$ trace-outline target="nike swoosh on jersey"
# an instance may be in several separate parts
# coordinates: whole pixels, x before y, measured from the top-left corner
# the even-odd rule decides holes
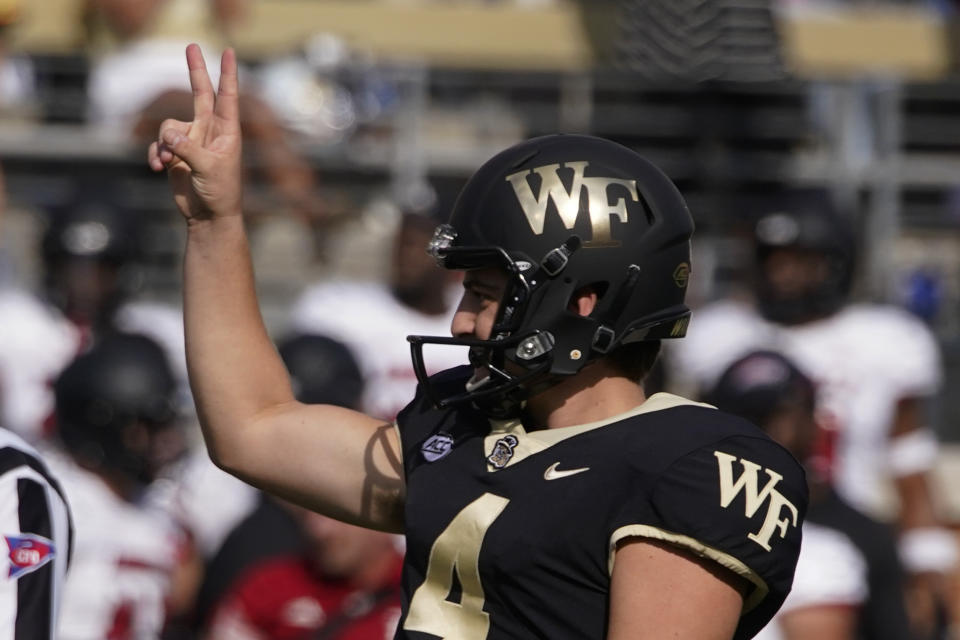
[[[570,476],[584,472],[589,470],[589,467],[566,470],[558,470],[559,462],[556,462],[546,469],[544,473],[544,479],[549,481]]]

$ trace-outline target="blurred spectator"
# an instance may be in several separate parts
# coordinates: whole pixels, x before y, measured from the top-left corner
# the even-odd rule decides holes
[[[168,445],[171,433],[178,430],[174,377],[162,349],[146,336],[115,333],[97,337],[90,349],[80,354],[55,381],[57,434],[64,453],[51,458],[51,466],[59,472],[76,518],[76,534],[73,561],[64,592],[59,636],[63,640],[101,640],[113,638],[156,639],[162,630],[181,558],[181,537],[171,521],[142,503],[143,491],[172,455]]]
[[[206,51],[220,51],[225,47],[228,32],[243,16],[248,0],[84,0],[89,45],[94,57],[88,88],[91,122],[128,136],[139,116],[153,100],[165,92],[175,89],[190,92],[182,71],[185,46],[191,42],[201,43]],[[214,83],[219,79],[219,68],[214,64],[210,69]]]
[[[21,0],[0,0],[0,113],[6,118],[13,116],[32,116],[36,108],[36,80],[33,66],[29,58],[23,55],[11,53],[9,49],[9,31],[18,19],[22,9]]]
[[[0,637],[11,640],[26,638],[38,640],[52,640],[56,637],[56,626],[65,576],[72,554],[73,523],[63,489],[36,450],[11,431],[0,428],[0,532],[7,546],[7,552],[0,561],[0,621]]]
[[[164,346],[178,376],[182,403],[188,398],[183,340],[182,317],[178,310],[163,304],[133,300],[140,284],[141,230],[139,217],[123,210],[101,194],[96,196],[81,192],[69,205],[51,211],[40,249],[44,267],[44,290],[39,297],[13,288],[0,291],[0,376],[8,388],[2,416],[9,427],[29,440],[36,440],[43,435],[44,421],[52,413],[53,403],[49,383],[94,334],[116,328],[148,334]]]
[[[274,559],[249,569],[232,588],[214,614],[208,637],[212,640],[226,638],[237,640],[288,640],[320,637],[332,640],[379,640],[392,637],[400,616],[402,554],[397,550],[397,536],[344,523],[289,504],[307,539],[308,547],[302,554]]]
[[[204,627],[210,623],[209,616],[228,591],[251,567],[274,558],[299,554],[308,547],[300,523],[291,509],[269,496],[261,494],[254,508],[224,537],[222,545],[208,562],[204,579],[197,598],[194,624]],[[332,404],[352,408],[359,406],[364,384],[357,362],[345,345],[322,335],[299,334],[288,336],[278,342],[278,350],[290,374],[296,398],[303,403]]]
[[[409,347],[405,339],[410,334],[444,335],[449,333],[453,311],[450,273],[438,267],[426,250],[438,221],[432,213],[410,210],[402,213],[393,239],[389,283],[338,281],[320,283],[307,288],[292,309],[291,323],[294,331],[328,335],[345,343],[357,357],[367,384],[362,408],[371,415],[391,420],[412,396],[416,386],[416,377],[411,365]],[[467,355],[458,349],[448,349],[427,363],[432,372],[465,363]]]
[[[833,480],[840,494],[857,508],[878,519],[897,520],[900,531],[900,553],[910,576],[910,610],[922,638],[934,628],[941,574],[955,566],[958,554],[953,536],[939,526],[927,477],[938,453],[938,441],[928,423],[928,405],[942,381],[939,348],[926,326],[906,311],[888,306],[848,303],[854,272],[855,244],[852,230],[824,191],[799,189],[778,192],[765,205],[756,225],[755,305],[726,299],[695,313],[687,338],[673,350],[675,370],[693,376],[686,383],[708,389],[731,361],[756,348],[778,349],[792,359],[818,386],[818,418],[836,437],[832,466]]]
[[[191,42],[200,43],[204,51],[219,52],[226,46],[230,31],[245,15],[249,0],[86,0],[89,37],[94,54],[88,86],[89,120],[102,134],[135,140],[138,144],[151,141],[163,119],[172,118],[188,121],[192,120],[192,96],[183,65],[185,46]],[[258,203],[251,198],[251,211],[261,214],[287,211],[309,226],[326,223],[324,208],[315,191],[316,179],[312,167],[292,146],[285,131],[268,104],[248,91],[241,93],[242,124],[255,160],[248,165],[261,171],[276,197]],[[214,84],[219,80],[219,65],[208,66]]]
[[[822,457],[822,432],[815,418],[815,391],[813,383],[791,362],[776,352],[757,351],[743,356],[728,367],[704,399],[720,409],[746,418],[755,423],[805,464],[810,492],[810,502],[803,528],[803,541],[792,590],[774,620],[757,638],[763,640],[852,640],[856,638],[875,640],[903,640],[910,637],[904,599],[902,571],[898,561],[894,533],[891,528],[869,518],[850,506],[830,488]]]

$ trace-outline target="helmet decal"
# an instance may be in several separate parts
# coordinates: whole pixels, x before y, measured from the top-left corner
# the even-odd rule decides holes
[[[635,203],[639,200],[635,180],[601,177],[585,177],[584,173],[589,164],[586,160],[540,166],[508,175],[506,179],[512,186],[524,214],[533,232],[538,235],[543,234],[548,204],[552,202],[566,229],[573,229],[580,211],[581,194],[584,187],[588,194],[588,212],[593,234],[584,242],[585,246],[596,246],[619,245],[611,238],[610,216],[616,215],[623,224],[629,220],[625,199],[620,197],[613,206],[609,204],[608,187],[619,186]],[[561,167],[573,170],[573,179],[568,192],[560,177],[559,172]],[[527,176],[539,174],[541,184],[538,196],[534,196]]]

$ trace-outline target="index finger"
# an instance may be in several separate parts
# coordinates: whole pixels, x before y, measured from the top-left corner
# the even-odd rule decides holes
[[[239,90],[236,54],[232,48],[228,48],[223,53],[221,60],[221,71],[215,109],[215,115],[224,121],[231,130],[239,129]]]
[[[209,114],[213,112],[215,99],[213,87],[200,48],[197,44],[191,44],[185,49],[194,104],[194,117],[198,118]]]

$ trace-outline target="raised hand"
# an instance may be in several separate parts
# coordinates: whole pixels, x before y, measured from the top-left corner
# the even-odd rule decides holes
[[[242,212],[241,147],[237,67],[235,52],[229,48],[222,55],[219,88],[215,95],[199,46],[192,44],[187,47],[186,56],[194,102],[194,117],[191,123],[170,119],[161,124],[157,141],[150,144],[147,163],[155,171],[167,170],[177,206],[189,224],[230,216],[239,216]]]

